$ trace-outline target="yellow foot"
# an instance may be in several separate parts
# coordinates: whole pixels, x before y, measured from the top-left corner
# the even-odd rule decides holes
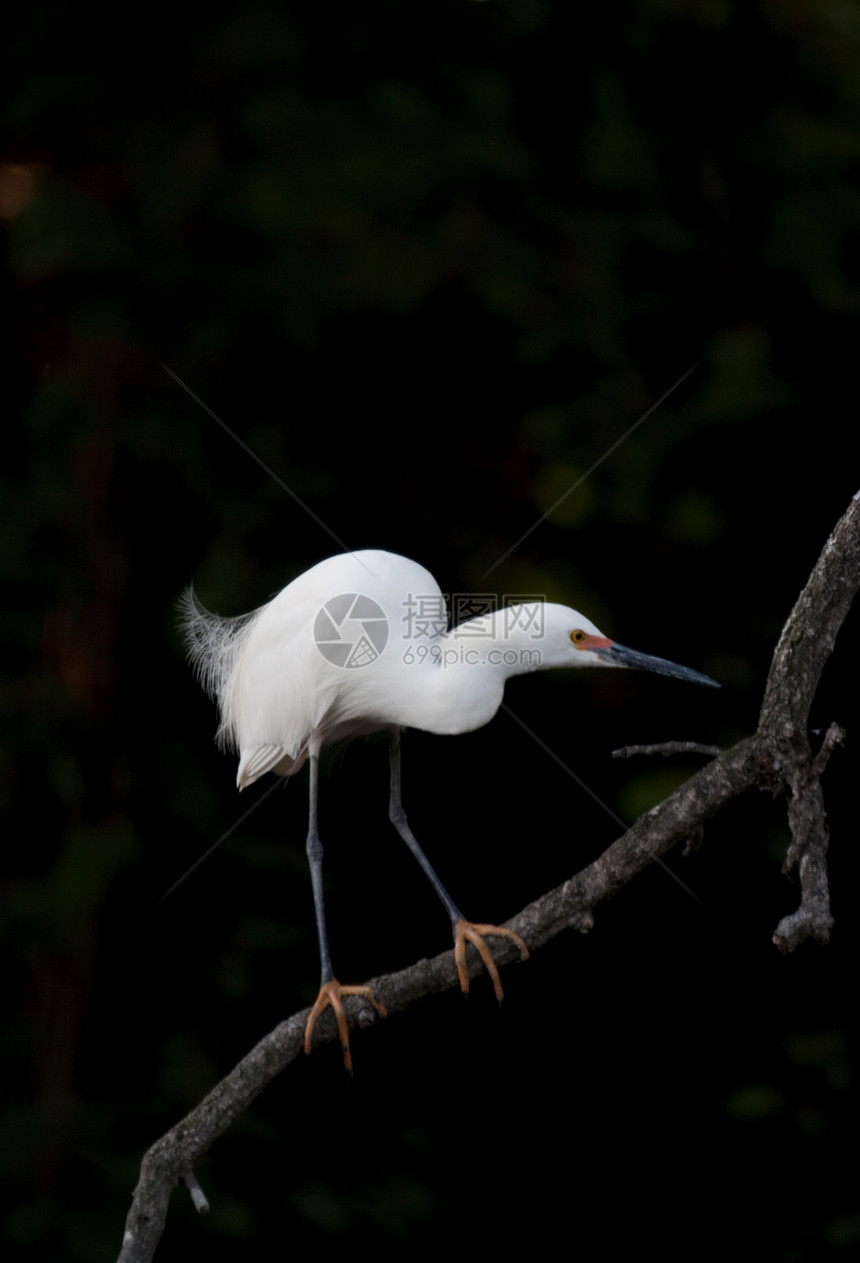
[[[387,1016],[385,1007],[377,1001],[372,991],[368,986],[358,985],[341,986],[334,978],[322,985],[317,999],[311,1011],[306,1027],[304,1043],[304,1052],[309,1055],[311,1049],[313,1032],[317,1019],[326,1007],[330,1006],[334,1011],[346,1072],[352,1074],[352,1063],[346,1014],[342,1002],[342,997],[361,996],[367,999],[382,1017]]]
[[[468,994],[470,984],[466,964],[466,943],[471,943],[477,950],[492,980],[497,1000],[501,1002],[503,998],[503,991],[497,966],[485,941],[485,936],[497,936],[507,938],[518,947],[522,961],[529,958],[529,949],[520,936],[506,928],[483,924],[475,924],[461,919],[454,927],[455,949],[455,960],[462,992]]]

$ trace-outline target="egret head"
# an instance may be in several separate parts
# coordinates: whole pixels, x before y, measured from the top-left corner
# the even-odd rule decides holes
[[[588,619],[577,611],[563,606],[548,604],[544,608],[546,655],[545,666],[604,666],[643,670],[714,687],[720,687],[718,683],[704,674],[667,660],[630,649],[609,639]]]

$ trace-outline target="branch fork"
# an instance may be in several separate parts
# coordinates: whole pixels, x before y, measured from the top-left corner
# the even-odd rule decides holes
[[[525,908],[506,925],[533,950],[571,926],[583,934],[594,926],[594,911],[643,870],[681,842],[687,855],[700,844],[705,821],[733,798],[753,787],[786,793],[791,840],[782,871],[798,868],[801,892],[800,907],[780,920],[772,939],[781,952],[791,952],[807,939],[826,944],[834,923],[829,904],[826,857],[829,838],[821,776],[834,749],[846,736],[836,723],[830,725],[815,756],[807,737],[811,704],[837,634],[860,585],[860,491],[831,534],[783,630],[772,661],[756,733],[723,752],[683,743],[685,750],[715,756],[658,806],[649,811],[587,867]],[[184,1182],[199,1213],[205,1213],[209,1204],[193,1173],[193,1165],[266,1086],[302,1052],[307,1010],[290,1017],[263,1038],[189,1115],[157,1141],[144,1157],[117,1263],[147,1263],[152,1259],[165,1224],[171,1190]],[[422,962],[369,983],[391,1013],[433,992],[456,986],[458,979],[452,950]],[[496,955],[501,964],[519,954],[515,943],[502,940]],[[345,1007],[348,1026],[356,1026],[363,1002],[350,999]],[[320,1020],[317,1041],[335,1037],[335,1022]],[[617,757],[646,752],[639,746],[617,753]]]

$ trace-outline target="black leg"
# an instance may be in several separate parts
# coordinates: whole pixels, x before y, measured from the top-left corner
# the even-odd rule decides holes
[[[401,729],[394,726],[391,736],[390,757],[390,796],[389,815],[392,823],[422,868],[449,914],[453,926],[465,918],[451,898],[423,851],[411,830],[402,804],[400,747]]]
[[[342,1003],[343,997],[360,996],[369,1001],[381,1016],[386,1016],[385,1007],[377,1001],[370,987],[359,985],[341,986],[334,977],[331,964],[324,908],[322,869],[323,850],[318,831],[318,801],[319,767],[318,755],[312,753],[309,757],[310,784],[309,789],[309,824],[306,848],[311,872],[318,935],[321,972],[320,993],[312,1009],[306,1026],[304,1045],[306,1054],[311,1051],[313,1033],[318,1016],[328,1006],[334,1011],[346,1072],[352,1074],[352,1062],[349,1041],[347,1017]]]
[[[466,957],[466,944],[471,943],[478,953],[492,979],[497,1000],[502,1001],[503,991],[497,967],[484,938],[488,936],[505,938],[518,948],[522,959],[526,959],[529,954],[527,946],[520,936],[508,928],[487,924],[477,924],[466,920],[450,896],[409,828],[401,797],[400,727],[393,727],[391,735],[390,760],[390,799],[389,814],[392,823],[419,863],[451,918],[455,947],[455,959],[461,988],[466,995],[469,991],[469,980]]]
[[[322,986],[331,981],[333,977],[326,925],[324,905],[322,871],[323,848],[318,833],[318,796],[319,762],[318,755],[313,754],[309,756],[310,779],[309,790],[309,824],[306,848],[310,868],[318,934]]]

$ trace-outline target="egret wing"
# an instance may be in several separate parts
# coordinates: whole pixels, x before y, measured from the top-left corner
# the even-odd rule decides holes
[[[298,760],[292,757],[284,747],[279,745],[262,745],[243,751],[237,775],[237,784],[239,789],[243,789],[271,770],[284,775],[291,774],[305,759]]]

